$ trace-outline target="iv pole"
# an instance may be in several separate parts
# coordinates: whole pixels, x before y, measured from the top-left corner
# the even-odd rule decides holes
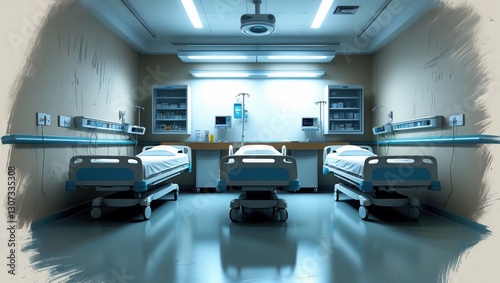
[[[375,126],[377,126],[378,120],[378,111],[376,111],[380,108],[383,108],[383,106],[381,105],[377,106],[376,106],[371,109],[371,112],[375,112]],[[379,149],[380,147],[380,138],[381,137],[377,136],[377,154],[380,155]]]
[[[245,145],[244,144],[244,140],[245,122],[245,96],[251,97],[250,96],[248,93],[241,93],[236,96],[241,96],[243,97],[242,106],[242,133],[241,138],[242,138],[241,142],[241,146]]]
[[[328,103],[325,101],[316,101],[315,104],[321,106],[319,107],[320,111],[319,120],[320,118],[319,125],[320,135],[322,142],[323,140],[323,125],[322,121],[323,115],[322,113],[323,105],[324,104]]]
[[[143,112],[145,109],[144,107],[138,106],[137,105],[134,107],[134,111],[137,111],[138,119],[138,126],[140,126],[141,125],[140,120],[140,115],[141,117],[140,113],[142,109]],[[137,145],[138,137],[139,136],[135,135],[135,152],[137,152]]]
[[[146,109],[143,107],[139,106],[135,106],[134,110],[137,111],[138,115],[138,126],[142,125],[141,124],[140,119],[140,113],[141,109],[143,111]]]

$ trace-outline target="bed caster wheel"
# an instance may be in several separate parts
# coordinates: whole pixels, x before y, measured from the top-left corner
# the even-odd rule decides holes
[[[360,206],[358,212],[360,217],[364,220],[368,219],[369,213],[369,212],[368,208],[364,206]]]
[[[143,216],[145,220],[147,220],[151,217],[152,211],[150,206],[146,206],[145,208],[144,206],[143,212]]]
[[[319,192],[318,191],[318,188],[314,188],[313,191],[315,193]]]
[[[337,201],[339,200],[339,193],[338,192],[334,192],[334,200]]]
[[[95,219],[99,219],[101,217],[102,213],[102,209],[98,207],[94,207],[94,209],[93,207],[90,213],[92,218]]]
[[[408,212],[409,216],[413,219],[418,219],[421,213],[419,208],[418,207],[412,206],[413,207],[409,207]]]
[[[283,222],[285,222],[286,221],[288,217],[288,213],[286,209],[282,208],[280,209],[279,210],[279,216],[280,220],[278,221]]]
[[[200,188],[196,188],[195,192],[198,194],[199,192],[200,194]]]
[[[231,221],[236,222],[238,220],[239,214],[239,208],[232,208],[230,211],[230,216],[229,214]]]
[[[178,199],[179,192],[180,191],[176,190],[174,192],[174,200],[177,201]]]

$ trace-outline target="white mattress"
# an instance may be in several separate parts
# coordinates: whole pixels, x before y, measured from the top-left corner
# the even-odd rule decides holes
[[[238,149],[234,155],[281,155],[281,153],[273,147],[268,145],[245,145]]]
[[[138,156],[141,160],[143,164],[144,175],[145,179],[149,179],[157,174],[167,170],[175,168],[182,165],[188,164],[189,160],[187,154],[179,153],[175,156]]]
[[[331,153],[326,156],[325,164],[328,166],[354,174],[359,176],[363,176],[363,168],[365,160],[370,156],[338,156],[337,153]]]

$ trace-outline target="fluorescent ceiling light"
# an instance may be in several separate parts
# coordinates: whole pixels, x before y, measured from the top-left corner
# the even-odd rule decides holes
[[[182,0],[182,3],[187,13],[190,20],[194,27],[195,28],[203,28],[203,26],[201,22],[201,20],[195,6],[193,2],[193,0]]]
[[[288,63],[292,62],[297,63],[326,63],[331,61],[335,56],[335,50],[318,50],[314,51],[306,50],[212,50],[182,50],[177,53],[178,57],[184,62],[188,63],[192,63],[196,62],[201,63],[270,63],[275,62]]]
[[[193,60],[209,60],[207,61],[214,60],[246,60],[248,56],[240,56],[236,55],[232,56],[224,56],[220,55],[220,56],[213,55],[199,56],[193,55],[191,56],[187,56],[188,59]]]
[[[250,75],[249,73],[242,71],[190,71],[191,75],[196,78],[240,78],[249,77]]]
[[[267,77],[274,78],[314,78],[320,76],[322,76],[322,74],[317,72],[299,71],[281,71],[279,72],[271,72],[267,74]]]
[[[335,0],[322,0],[312,24],[310,28],[316,28],[314,29],[320,28],[324,20],[334,1]]]
[[[285,56],[268,56],[266,57],[270,60],[322,60],[327,59],[327,56],[300,56],[289,55]]]
[[[275,78],[319,78],[323,76],[325,72],[321,70],[292,71],[271,71],[273,70],[266,71],[258,70],[226,71],[204,70],[193,70],[189,73],[195,78],[254,78],[258,79]]]

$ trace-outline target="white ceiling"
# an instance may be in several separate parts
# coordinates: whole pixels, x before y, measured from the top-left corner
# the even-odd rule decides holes
[[[251,14],[255,13],[255,6],[252,0],[193,0],[200,15],[203,26],[202,30],[193,28],[180,0],[126,0],[150,29],[155,37],[151,35],[121,0],[80,0],[96,19],[142,54],[175,54],[177,49],[174,44],[204,44],[217,45],[238,44],[261,45],[268,44],[279,45],[283,44],[294,45],[335,45],[336,53],[367,54],[374,53],[419,19],[439,1],[435,0],[335,0],[320,29],[310,29],[311,24],[322,0],[262,0],[260,14],[274,14],[276,18],[276,31],[269,36],[257,37],[244,35],[240,30],[240,16],[247,13]],[[355,15],[333,15],[336,6],[360,6]],[[382,11],[365,33],[358,38],[359,32],[365,28],[384,7]]]

